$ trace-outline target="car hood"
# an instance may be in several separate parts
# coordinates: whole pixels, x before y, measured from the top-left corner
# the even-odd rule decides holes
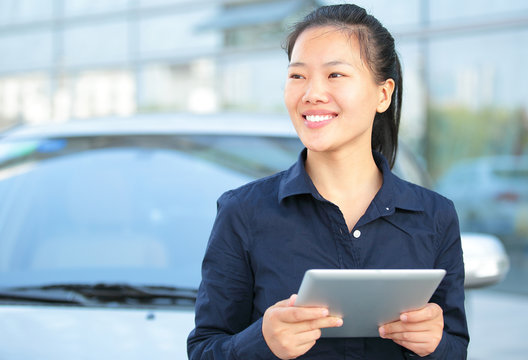
[[[194,314],[192,309],[167,310],[88,308],[48,306],[4,306],[0,307],[0,326],[2,334],[0,338],[0,359],[20,360],[31,359],[59,359],[101,360],[108,359],[187,359],[186,338],[194,326]]]

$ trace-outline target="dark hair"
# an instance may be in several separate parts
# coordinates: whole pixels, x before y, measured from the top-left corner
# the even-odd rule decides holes
[[[376,113],[374,120],[372,136],[372,149],[381,152],[387,159],[391,168],[395,161],[398,142],[398,132],[401,112],[402,88],[401,68],[398,56],[395,50],[394,39],[385,27],[375,18],[367,13],[363,8],[350,4],[343,4],[319,7],[309,14],[300,22],[296,24],[286,40],[285,48],[290,61],[293,48],[300,34],[308,28],[327,26],[333,26],[340,30],[344,30],[356,36],[360,46],[361,57],[367,65],[377,82],[381,83],[390,78],[394,80],[395,86],[389,107],[384,113]]]

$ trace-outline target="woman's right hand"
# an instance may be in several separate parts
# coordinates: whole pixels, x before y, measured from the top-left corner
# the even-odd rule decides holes
[[[267,309],[263,317],[262,330],[264,338],[268,346],[275,355],[281,359],[293,359],[304,354],[313,347],[316,341],[321,335],[321,328],[336,327],[342,326],[343,322],[341,318],[329,316],[328,309],[324,308],[308,307],[294,307],[296,295],[292,295],[290,298],[279,302]]]

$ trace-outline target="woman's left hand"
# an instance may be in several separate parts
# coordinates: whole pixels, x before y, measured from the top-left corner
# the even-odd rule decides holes
[[[439,305],[432,303],[428,303],[425,307],[419,310],[406,312],[400,315],[400,320],[391,323],[385,324],[379,328],[379,333],[382,338],[391,339],[396,343],[412,351],[420,356],[425,356],[431,354],[437,347],[442,337],[444,324],[443,312]]]

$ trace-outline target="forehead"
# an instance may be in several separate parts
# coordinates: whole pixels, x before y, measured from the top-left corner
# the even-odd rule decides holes
[[[292,56],[309,51],[313,48],[317,48],[318,51],[338,51],[341,53],[349,52],[350,53],[355,53],[359,51],[359,42],[353,30],[344,27],[326,26],[321,26],[317,27],[311,27],[303,31],[296,40],[292,50]]]
[[[360,59],[360,47],[358,39],[352,29],[330,26],[323,26],[319,27],[311,27],[305,30],[300,34],[295,43],[292,50],[291,62],[302,60],[298,58],[309,58],[318,59],[325,61],[335,60],[330,57],[343,57]]]

